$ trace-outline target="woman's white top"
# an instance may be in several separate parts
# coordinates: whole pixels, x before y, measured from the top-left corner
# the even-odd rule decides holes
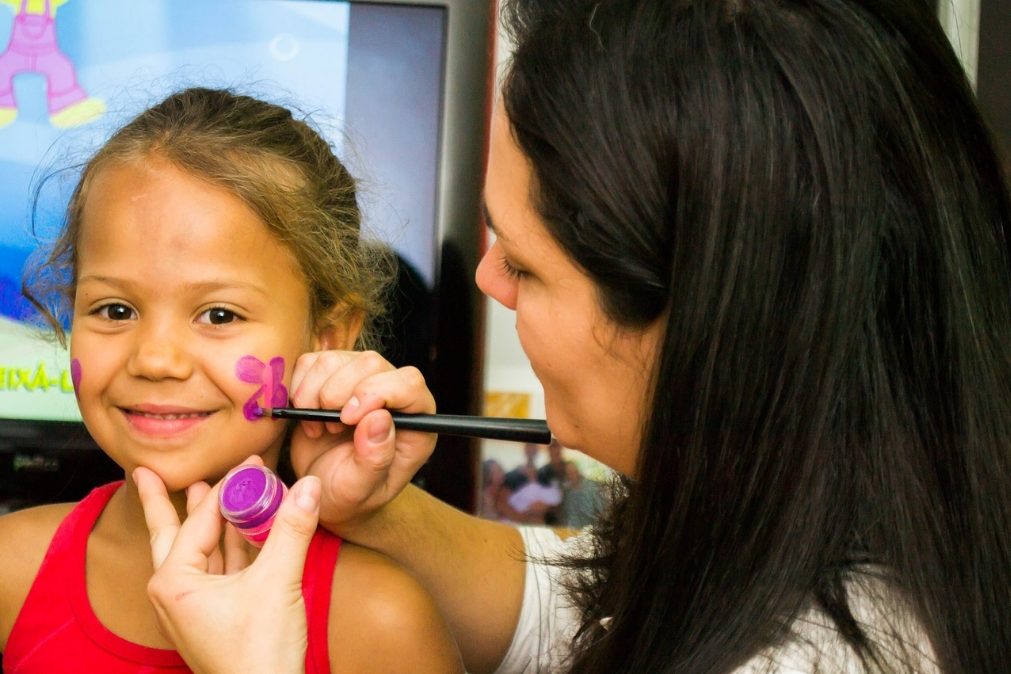
[[[576,553],[590,541],[587,533],[562,540],[551,529],[543,527],[520,527],[527,554],[524,593],[520,616],[511,644],[496,674],[538,674],[565,671],[574,637],[579,625],[579,612],[569,601],[561,582],[562,575],[571,571],[537,561]],[[925,674],[938,674],[928,641],[894,595],[887,592],[882,583],[860,578],[847,587],[853,615],[875,643],[883,645],[881,652],[884,657],[912,666],[912,671]],[[734,674],[809,674],[814,671],[853,674],[864,672],[860,660],[834,628],[831,620],[819,611],[813,609],[796,621],[793,630],[796,636],[787,644],[760,654]]]

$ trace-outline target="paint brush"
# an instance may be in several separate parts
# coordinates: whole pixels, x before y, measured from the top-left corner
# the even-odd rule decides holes
[[[541,444],[548,444],[551,440],[551,434],[545,420],[488,417],[442,414],[411,414],[396,412],[390,412],[396,428],[402,430],[413,430],[448,435]],[[340,422],[340,410],[303,409],[299,408],[274,408],[263,410],[261,415],[279,419],[289,419],[328,422]]]

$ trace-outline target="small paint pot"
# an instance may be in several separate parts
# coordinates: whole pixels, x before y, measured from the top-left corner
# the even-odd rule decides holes
[[[253,545],[260,547],[267,537],[287,488],[277,475],[267,468],[260,466],[251,465],[235,468],[226,475],[219,493],[219,509],[223,517],[234,525],[239,532]]]

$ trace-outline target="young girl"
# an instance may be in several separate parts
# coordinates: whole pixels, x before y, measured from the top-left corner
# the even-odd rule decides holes
[[[126,480],[97,489],[79,503],[44,506],[0,517],[0,640],[5,672],[188,672],[172,643],[160,633],[146,591],[152,565],[147,529],[131,472],[141,465],[161,476],[181,514],[185,511],[184,489],[195,482],[216,480],[253,453],[275,468],[286,443],[286,424],[256,415],[286,396],[294,360],[305,351],[355,346],[376,300],[374,265],[361,241],[353,180],[320,136],[281,107],[228,92],[193,88],[176,94],[140,115],[112,137],[85,168],[69,206],[66,228],[47,261],[45,278],[67,279],[63,294],[73,305],[71,352],[74,385],[85,424],[97,442],[125,471]],[[306,672],[460,672],[459,653],[432,601],[408,575],[383,558],[320,531],[310,549],[303,589],[309,628]],[[46,312],[62,340],[58,318]]]

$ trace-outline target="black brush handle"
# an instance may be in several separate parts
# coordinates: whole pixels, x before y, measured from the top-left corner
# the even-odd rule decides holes
[[[541,444],[548,444],[551,440],[551,434],[545,420],[504,418],[440,414],[409,414],[397,412],[391,412],[396,428],[403,430],[411,430],[458,436]],[[275,408],[270,411],[270,416],[277,418],[316,421],[340,421],[340,410],[321,410],[290,408]]]

